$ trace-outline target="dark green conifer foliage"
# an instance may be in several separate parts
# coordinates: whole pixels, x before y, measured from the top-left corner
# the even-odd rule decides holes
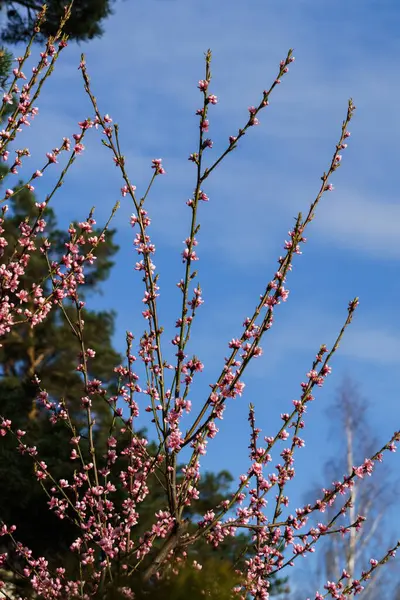
[[[112,5],[115,0],[75,0],[70,18],[63,31],[68,35],[70,40],[85,41],[101,36],[103,32],[102,24],[105,19],[112,14]],[[2,19],[2,26],[1,37],[4,42],[11,44],[26,42],[30,39],[36,14],[41,10],[43,4],[42,0],[0,0],[0,15]],[[40,34],[35,39],[35,43],[41,43],[47,39],[49,35],[54,35],[58,28],[60,20],[64,13],[64,7],[67,3],[66,0],[47,0],[46,22],[42,26]]]

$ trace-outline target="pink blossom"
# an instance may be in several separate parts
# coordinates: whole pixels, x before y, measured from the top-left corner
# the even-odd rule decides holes
[[[201,80],[198,82],[198,86],[199,90],[205,92],[207,90],[209,83],[209,81],[205,80]]]
[[[162,166],[162,159],[153,159],[152,162],[152,168],[155,169],[155,175],[162,175],[166,173],[165,169]]]
[[[74,152],[77,154],[81,154],[84,150],[85,148],[83,144],[79,143],[77,143],[74,148]]]

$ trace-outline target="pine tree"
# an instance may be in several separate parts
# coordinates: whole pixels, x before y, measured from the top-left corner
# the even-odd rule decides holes
[[[65,401],[78,427],[78,431],[84,435],[86,425],[81,416],[80,403],[83,388],[80,375],[76,370],[80,348],[60,310],[52,310],[46,320],[35,328],[23,323],[15,327],[0,349],[0,414],[12,420],[16,427],[26,431],[26,440],[37,446],[41,456],[56,477],[72,478],[74,465],[69,459],[71,434],[63,424],[51,425],[46,414],[36,401],[38,389],[32,382],[33,375],[38,375],[42,388],[47,390],[51,399]],[[21,541],[40,554],[50,553],[54,556],[66,550],[74,535],[70,524],[64,523],[49,512],[43,490],[34,480],[32,460],[17,453],[11,440],[2,440],[0,445],[0,515],[5,522],[17,524]],[[83,309],[82,317],[85,321],[85,342],[96,351],[96,359],[91,362],[89,376],[101,380],[110,387],[117,385],[112,368],[121,362],[121,356],[113,349],[114,312],[98,312]],[[2,262],[6,263],[15,246],[20,223],[37,213],[34,194],[25,188],[9,198],[10,216],[5,219],[5,236],[8,242]],[[87,269],[86,294],[95,290],[108,276],[117,247],[113,240],[115,232],[110,230],[105,243],[99,246],[98,259]],[[47,209],[45,218],[47,223],[46,235],[52,243],[53,254],[61,256],[67,235],[58,230],[54,211]],[[26,285],[43,280],[48,271],[44,256],[37,249],[33,254],[25,275]],[[112,417],[108,404],[99,400],[96,407],[96,434],[99,439],[106,437]],[[50,280],[42,284],[45,292],[50,290]],[[66,311],[74,318],[73,306],[66,306]]]
[[[100,22],[112,14],[111,5],[114,0],[76,0],[73,6],[71,16],[63,31],[73,40],[84,41],[99,37],[104,33]],[[41,9],[43,4],[42,0],[0,0],[0,14],[6,22],[0,36],[4,42],[12,44],[29,41],[32,33],[35,16]],[[41,28],[41,32],[34,41],[41,44],[50,35],[54,35],[58,28],[60,19],[64,13],[64,6],[68,3],[64,0],[47,0],[46,21]]]
[[[0,49],[0,88],[4,89],[8,78],[11,71],[12,62],[13,58],[11,53],[5,48],[1,46]]]
[[[75,401],[81,396],[82,387],[81,376],[75,371],[80,348],[60,310],[53,310],[43,323],[34,328],[26,324],[16,327],[0,349],[0,362],[4,377],[13,377],[31,380],[36,373],[47,391],[55,399],[65,398],[74,415],[79,411]],[[91,362],[91,376],[100,379],[106,383],[112,374],[112,366],[118,364],[120,358],[113,348],[111,340],[114,327],[114,312],[99,312],[84,310],[83,315],[85,322],[85,343],[96,351],[96,360]],[[19,225],[27,217],[33,218],[36,214],[35,197],[28,189],[24,188],[10,199],[11,216],[6,219],[4,235],[9,242],[2,260],[7,261],[8,256],[13,252],[19,232]],[[99,284],[107,278],[112,264],[112,258],[118,249],[113,240],[116,231],[109,231],[105,244],[100,245],[96,260],[93,265],[88,265],[85,274],[85,295],[98,288]],[[54,213],[51,209],[47,209],[45,216],[47,224],[46,235],[51,242],[53,256],[62,256],[68,237],[58,230]],[[37,250],[33,254],[24,278],[27,288],[34,282],[40,281],[47,275],[47,263],[41,252]],[[42,286],[45,294],[50,292],[51,281],[47,279]],[[66,310],[70,317],[74,320],[74,307],[66,305]],[[100,236],[100,229],[93,234]],[[99,418],[103,413],[101,408]]]

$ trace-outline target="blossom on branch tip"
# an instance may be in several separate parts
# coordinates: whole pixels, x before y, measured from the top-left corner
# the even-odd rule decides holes
[[[155,175],[162,175],[166,173],[165,169],[162,166],[162,159],[153,159],[152,162],[152,168],[155,169]]]

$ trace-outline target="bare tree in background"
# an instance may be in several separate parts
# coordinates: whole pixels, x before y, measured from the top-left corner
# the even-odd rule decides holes
[[[356,481],[351,494],[352,505],[340,525],[345,528],[356,522],[359,515],[366,519],[361,528],[351,527],[347,536],[328,535],[320,545],[317,558],[318,562],[314,580],[307,583],[310,593],[327,581],[338,581],[344,569],[353,580],[363,567],[369,564],[370,559],[374,559],[384,545],[383,531],[387,537],[388,531],[385,521],[397,501],[400,481],[395,479],[386,464],[376,471],[373,480],[368,477]],[[335,438],[335,445],[340,448],[335,457],[327,462],[324,469],[324,486],[340,479],[345,472],[351,472],[354,466],[376,446],[377,440],[372,422],[368,415],[369,402],[362,397],[356,385],[350,378],[346,378],[338,390],[334,401],[328,410],[332,426],[331,436]],[[389,599],[400,599],[400,577],[395,577],[393,572],[376,570],[363,593],[364,600]],[[334,507],[327,507],[324,522],[319,514],[318,523],[328,523],[337,511]],[[313,493],[320,490],[321,484],[309,491]],[[305,598],[303,588],[301,598]],[[310,496],[307,492],[307,502]]]

